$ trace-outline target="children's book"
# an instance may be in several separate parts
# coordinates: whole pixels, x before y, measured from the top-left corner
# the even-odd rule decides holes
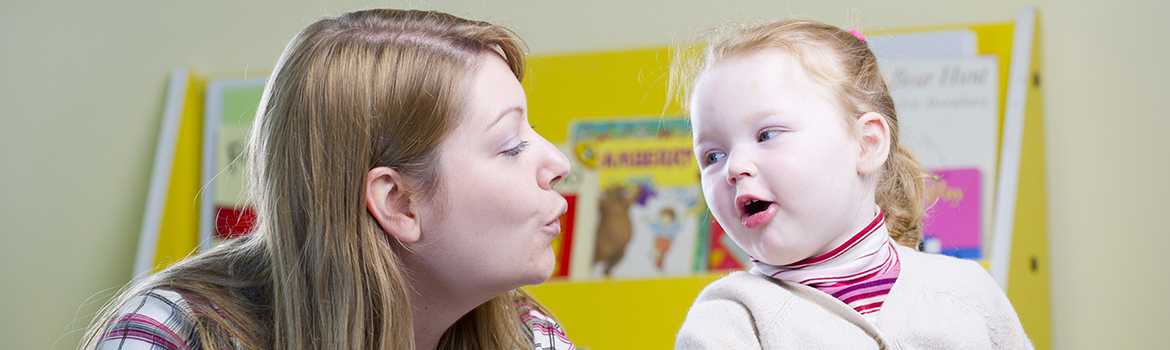
[[[697,270],[696,259],[700,229],[706,220],[697,167],[693,153],[688,122],[684,119],[654,116],[645,118],[593,119],[575,120],[570,123],[568,144],[561,147],[571,161],[574,169],[558,189],[563,194],[576,196],[576,209],[571,256],[570,278],[631,278],[690,274]]]
[[[991,208],[997,160],[999,125],[999,61],[995,55],[887,61],[881,67],[895,103],[902,141],[926,168],[939,176],[939,181],[932,183],[930,205],[924,220],[925,250],[978,260],[983,257],[981,247],[989,235]]]

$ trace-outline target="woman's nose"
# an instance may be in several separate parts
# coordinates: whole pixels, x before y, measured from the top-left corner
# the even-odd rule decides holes
[[[542,147],[546,155],[543,157],[545,160],[541,170],[541,178],[537,181],[540,181],[542,188],[551,189],[566,177],[571,169],[570,163],[566,156],[557,148],[548,141],[541,138],[542,143],[547,147]]]

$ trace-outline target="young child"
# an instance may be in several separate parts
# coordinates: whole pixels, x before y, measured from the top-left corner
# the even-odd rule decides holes
[[[675,66],[675,81],[688,89],[684,97],[692,119],[695,153],[700,165],[703,191],[710,210],[731,238],[754,258],[752,271],[733,273],[707,286],[694,302],[678,335],[676,348],[760,349],[979,348],[1032,348],[1009,301],[983,268],[974,262],[917,252],[924,201],[924,180],[930,176],[899,141],[897,121],[892,98],[862,34],[809,20],[787,20],[744,29],[708,44],[688,70]]]

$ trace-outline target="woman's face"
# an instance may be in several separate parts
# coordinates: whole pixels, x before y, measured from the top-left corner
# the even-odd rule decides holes
[[[427,277],[452,292],[468,291],[493,295],[521,286],[541,283],[552,275],[555,258],[549,243],[562,232],[558,219],[567,209],[567,202],[552,187],[570,171],[569,162],[560,151],[534,131],[528,122],[526,97],[523,89],[503,59],[493,51],[482,55],[482,65],[471,74],[470,99],[467,111],[453,131],[439,146],[438,187],[436,195],[421,206],[422,231],[420,239],[409,247],[423,263]]]

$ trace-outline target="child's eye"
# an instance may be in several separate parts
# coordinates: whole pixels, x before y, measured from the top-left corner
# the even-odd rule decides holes
[[[714,164],[725,158],[726,154],[721,152],[710,152],[704,155],[705,165],[709,165]]]
[[[530,143],[522,140],[517,146],[504,151],[502,153],[508,156],[516,156],[520,154]]]
[[[760,132],[758,136],[757,137],[757,141],[760,142],[766,141],[776,136],[782,132],[779,130],[766,130],[761,132]]]

